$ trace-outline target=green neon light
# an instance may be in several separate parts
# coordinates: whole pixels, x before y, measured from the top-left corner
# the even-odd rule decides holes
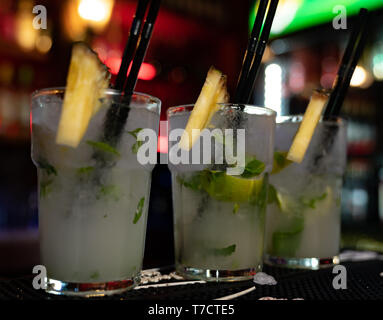
[[[333,8],[336,6],[341,5],[345,7],[347,11],[347,15],[350,16],[357,14],[362,6],[363,7],[372,10],[383,8],[383,0],[300,0],[280,0],[276,18],[273,24],[273,28],[271,32],[271,37],[276,36],[280,36],[306,28],[332,21],[332,19],[338,14],[333,12]],[[255,18],[259,0],[257,0],[254,5],[249,18],[249,26],[251,31]],[[282,22],[280,18],[277,22],[278,16],[286,18],[285,24],[280,25],[279,30],[275,31],[275,26],[278,26],[278,22]],[[289,3],[289,7],[285,5]],[[279,11],[284,10],[284,12]]]

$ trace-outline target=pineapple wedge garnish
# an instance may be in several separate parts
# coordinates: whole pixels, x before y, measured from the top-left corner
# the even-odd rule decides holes
[[[109,87],[110,74],[107,68],[99,59],[96,53],[83,43],[76,43],[73,47],[72,52],[63,104],[56,139],[57,144],[69,146],[75,148],[78,146],[88,127],[89,122],[92,116],[97,113],[101,105],[100,99],[104,96],[104,90]]]
[[[179,143],[180,148],[186,150],[190,150],[199,137],[199,133],[209,125],[210,121],[214,114],[219,108],[218,103],[228,103],[229,97],[226,86],[226,82],[227,78],[218,70],[213,67],[211,67],[208,72],[204,85],[196,102],[190,116],[183,134]]]
[[[307,108],[304,114],[303,118],[296,135],[295,136],[286,158],[291,161],[298,163],[301,163],[314,133],[316,127],[320,119],[323,110],[327,102],[328,98],[328,94],[320,91],[314,91]]]
[[[209,125],[211,120],[213,116],[219,109],[220,108],[219,103],[225,103],[229,102],[229,95],[227,89],[227,78],[224,74],[221,78],[220,82],[219,87],[215,94],[212,105],[211,104],[209,115],[205,125],[206,128]]]

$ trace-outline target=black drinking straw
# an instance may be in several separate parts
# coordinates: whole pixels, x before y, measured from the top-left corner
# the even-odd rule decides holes
[[[150,7],[142,32],[140,42],[128,77],[126,86],[124,90],[125,94],[129,96],[134,93],[133,92],[136,85],[137,80],[139,71],[145,56],[151,37],[154,27],[155,22],[160,8],[161,0],[153,0]]]
[[[123,100],[124,106],[112,105],[109,109],[106,116],[106,120],[104,124],[104,132],[103,141],[113,146],[117,144],[122,133],[131,108],[125,106],[131,104],[130,103],[131,99],[137,80],[139,71],[145,56],[150,40],[161,2],[161,0],[152,0],[147,17],[142,30],[139,44],[135,54],[125,87],[123,90],[124,94]],[[124,65],[129,65],[129,62],[123,61]]]
[[[139,0],[133,20],[130,31],[128,40],[124,50],[120,67],[115,82],[114,89],[118,90],[122,90],[126,81],[126,77],[129,66],[133,59],[134,53],[138,42],[142,24],[148,4],[149,4],[149,0]]]
[[[245,89],[241,98],[241,103],[249,103],[254,86],[262,59],[269,37],[272,25],[277,8],[278,4],[278,0],[271,0],[270,6],[266,16],[265,22],[260,39],[256,48],[256,52],[255,53],[254,58],[247,80],[247,84]]]
[[[260,0],[260,3],[257,12],[252,31],[251,36],[249,39],[247,49],[245,54],[236,89],[233,101],[235,103],[243,103],[242,99],[244,90],[245,90],[246,82],[248,75],[260,37],[260,34],[264,18],[269,1],[270,0]]]
[[[368,9],[361,8],[358,17],[350,37],[335,80],[334,82],[333,89],[331,93],[325,110],[324,117],[325,120],[338,116],[343,103],[353,75],[356,66],[365,46],[367,35]]]
[[[323,117],[324,120],[336,120],[339,115],[356,66],[366,44],[368,29],[368,19],[369,17],[367,9],[361,8],[357,20],[351,34],[334,83]],[[321,161],[329,152],[334,144],[335,138],[338,131],[338,126],[332,126],[328,130],[323,132],[321,139],[323,148],[318,148],[318,154],[313,156],[314,162],[314,168],[318,168]]]

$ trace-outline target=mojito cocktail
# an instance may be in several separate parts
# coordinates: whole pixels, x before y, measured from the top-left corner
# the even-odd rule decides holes
[[[130,288],[137,282],[143,259],[151,174],[154,165],[142,165],[137,158],[138,149],[144,143],[136,138],[144,127],[157,132],[160,112],[160,100],[144,94],[134,94],[129,104],[122,102],[121,93],[110,89],[106,90],[98,111],[91,118],[82,139],[77,147],[68,147],[57,143],[56,139],[65,88],[39,90],[32,96],[32,159],[38,170],[39,214],[39,222],[41,262],[47,269],[47,291],[55,293],[89,295],[114,293]],[[109,108],[128,109],[128,117],[118,143],[112,145],[100,139]]]
[[[300,116],[277,117],[274,160],[273,170],[270,176],[266,230],[266,262],[283,266],[315,269],[338,262],[338,257],[340,241],[341,203],[341,195],[342,181],[346,163],[346,123],[341,119],[319,122],[302,163],[292,163],[286,159],[286,155],[291,145],[302,119]],[[331,139],[330,143],[324,138]]]
[[[169,165],[172,175],[174,218],[176,271],[187,278],[230,281],[248,279],[262,268],[266,203],[268,186],[268,174],[271,170],[273,153],[273,141],[275,122],[275,113],[268,109],[245,105],[221,104],[213,116],[206,131],[207,135],[202,134],[184,159],[190,160],[189,164],[183,162],[175,164],[171,157],[178,142],[171,139],[172,133],[177,129],[184,129],[194,106],[184,106],[172,108],[168,110],[169,130]],[[223,158],[215,157],[224,149],[238,146],[240,143],[244,143],[244,161],[242,174],[229,174],[227,169],[240,163],[229,165],[226,151]],[[200,151],[200,156],[197,160],[203,160],[203,156],[211,150],[210,162],[192,162],[194,151]],[[233,130],[232,140],[225,135],[226,129]],[[212,147],[205,147],[210,133]],[[244,136],[237,135],[239,129],[243,129]],[[223,136],[218,135],[221,131]]]

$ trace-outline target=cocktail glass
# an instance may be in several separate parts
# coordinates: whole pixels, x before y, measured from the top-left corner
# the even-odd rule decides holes
[[[54,88],[37,91],[32,96],[32,159],[37,168],[38,176],[38,202],[41,263],[45,266],[47,274],[46,283],[46,291],[57,294],[90,296],[97,295],[107,295],[124,291],[135,286],[139,280],[139,274],[142,266],[151,179],[153,164],[142,164],[138,161],[137,152],[143,141],[136,140],[138,133],[144,128],[150,128],[157,134],[159,122],[161,102],[156,98],[143,94],[136,93],[132,97],[130,105],[124,103],[120,92],[110,89],[106,90],[100,110],[91,118],[83,138],[77,148],[67,147],[56,143],[56,136],[65,88]],[[118,143],[113,146],[100,139],[103,133],[106,115],[109,108],[129,109],[129,115]]]
[[[168,109],[169,133],[169,166],[172,176],[172,187],[174,214],[175,250],[176,269],[178,273],[187,278],[217,281],[228,281],[249,279],[262,268],[266,201],[267,201],[268,174],[271,170],[273,154],[273,141],[275,125],[275,113],[271,110],[248,105],[221,104],[205,132],[207,139],[200,137],[183,159],[187,159],[192,165],[184,162],[174,163],[172,156],[177,150],[178,141],[172,141],[178,130],[184,129],[194,105],[176,107]],[[234,149],[243,143],[245,169],[241,175],[229,173],[227,169],[238,164],[231,161],[226,153],[233,145]],[[200,157],[193,157],[197,161],[191,162],[195,151],[200,152]],[[205,141],[211,142],[211,147],[206,147]],[[242,129],[243,136],[240,136],[238,129]],[[207,160],[202,158],[208,153]],[[230,129],[233,133],[230,139]]]
[[[269,202],[267,213],[266,234],[265,263],[296,268],[316,269],[338,263],[338,258],[340,242],[341,205],[341,196],[342,180],[346,164],[346,122],[340,118],[319,122],[302,163],[290,163],[286,158],[286,154],[290,147],[294,137],[302,120],[302,116],[277,117],[274,162],[274,168],[270,175]]]

